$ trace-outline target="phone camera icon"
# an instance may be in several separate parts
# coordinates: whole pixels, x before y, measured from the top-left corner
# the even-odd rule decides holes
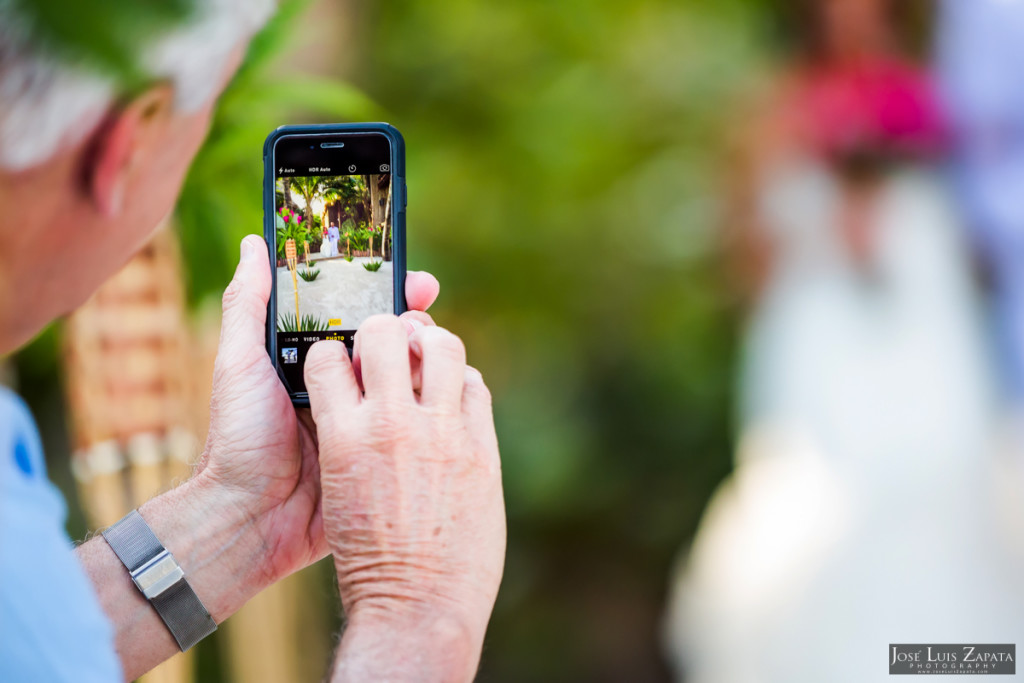
[[[349,165],[348,168],[349,173],[355,173],[357,169],[356,165],[352,164],[354,165]]]
[[[386,173],[390,172],[390,168],[389,164],[381,164],[379,169],[381,173]]]

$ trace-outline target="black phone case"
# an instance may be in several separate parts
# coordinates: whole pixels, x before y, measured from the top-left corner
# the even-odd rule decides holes
[[[393,215],[392,253],[395,314],[401,314],[407,310],[405,295],[406,263],[406,219],[407,191],[405,175],[405,144],[401,133],[388,123],[350,123],[346,124],[322,124],[281,126],[269,134],[265,141],[263,152],[264,171],[263,194],[264,216],[264,238],[268,245],[270,265],[272,276],[272,289],[268,305],[266,329],[266,348],[282,382],[287,386],[281,370],[276,338],[277,305],[276,258],[277,252],[275,219],[275,179],[273,149],[277,141],[286,136],[297,135],[304,136],[377,133],[386,136],[390,142],[392,182],[395,209]],[[309,406],[308,394],[290,392],[291,401],[297,406]]]

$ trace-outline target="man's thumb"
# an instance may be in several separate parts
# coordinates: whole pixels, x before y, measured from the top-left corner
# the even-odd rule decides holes
[[[240,259],[233,278],[223,294],[223,313],[221,339],[221,350],[229,346],[238,350],[265,345],[266,310],[271,288],[271,273],[265,241],[255,235],[248,235],[241,242]]]

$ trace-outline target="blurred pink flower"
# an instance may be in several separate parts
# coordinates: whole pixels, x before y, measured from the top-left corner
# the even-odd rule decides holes
[[[946,141],[946,123],[927,72],[913,65],[893,60],[882,59],[846,69],[825,69],[811,73],[796,104],[814,145],[827,156],[838,157],[867,150],[897,157],[928,158],[941,151]]]

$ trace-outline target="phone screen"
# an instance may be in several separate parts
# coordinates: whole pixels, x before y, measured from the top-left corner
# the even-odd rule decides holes
[[[291,394],[304,393],[303,367],[307,351],[317,341],[328,339],[342,341],[351,348],[354,334],[362,322],[375,314],[395,312],[395,281],[393,246],[394,218],[391,145],[386,136],[374,134],[287,136],[277,141],[274,151],[275,178],[276,270],[276,351],[284,379]]]

